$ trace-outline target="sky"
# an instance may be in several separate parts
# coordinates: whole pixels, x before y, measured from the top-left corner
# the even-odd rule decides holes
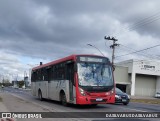
[[[160,56],[159,52],[160,48],[159,44],[160,36],[159,32],[160,30],[160,0],[133,0],[135,1],[127,0],[0,0],[0,79],[9,76],[21,78],[24,76],[24,72],[28,74],[28,70],[33,67],[38,65],[41,62],[45,63],[74,54],[92,54],[101,55],[101,53],[111,59],[112,53],[110,46],[113,42],[104,39],[104,36],[114,37],[119,40],[116,42],[121,45],[116,47],[115,54],[115,62],[118,62],[130,59],[150,59],[159,60]],[[128,54],[142,49],[147,49],[138,53]],[[94,45],[92,47],[87,45],[88,44]]]

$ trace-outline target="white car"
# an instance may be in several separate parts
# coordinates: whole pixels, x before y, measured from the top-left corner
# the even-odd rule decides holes
[[[156,92],[155,96],[156,98],[160,98],[160,92]]]

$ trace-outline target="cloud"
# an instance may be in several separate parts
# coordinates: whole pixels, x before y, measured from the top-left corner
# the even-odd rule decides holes
[[[1,58],[1,67],[3,67],[3,71],[1,73],[8,71],[10,73],[21,73],[23,76],[23,72],[26,68],[23,62],[24,58],[30,58],[29,60],[33,59],[35,63],[39,63],[39,61],[45,61],[45,62],[57,59],[72,54],[88,53],[89,54],[100,54],[96,49],[86,45],[89,43],[97,47],[107,56],[111,58],[112,51],[109,47],[113,42],[104,40],[104,36],[107,35],[113,36],[117,38],[119,43],[135,50],[139,50],[147,47],[152,46],[157,44],[160,37],[159,33],[160,29],[159,18],[160,18],[159,7],[160,2],[157,0],[152,1],[148,0],[136,0],[132,2],[128,0],[123,0],[119,1],[115,0],[80,0],[82,1],[74,0],[66,0],[62,1],[56,0],[14,0],[14,2],[10,0],[0,0],[0,53],[7,56]],[[127,53],[128,51],[125,47],[121,47],[116,48],[116,55],[121,55]],[[139,55],[133,55],[122,58],[120,60],[126,59],[143,57]],[[147,52],[150,53],[154,51],[158,52],[158,47]],[[11,59],[14,64],[6,65]],[[153,54],[158,55],[158,53]]]

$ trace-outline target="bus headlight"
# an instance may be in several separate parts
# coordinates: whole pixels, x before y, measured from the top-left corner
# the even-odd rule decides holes
[[[110,95],[110,92],[106,92],[105,95],[108,96]]]
[[[114,94],[115,93],[114,88],[109,92],[112,94]]]
[[[80,88],[79,89],[79,90],[82,96],[86,96],[86,94],[84,90]]]
[[[114,88],[108,92],[105,93],[106,97],[107,96],[114,94]]]

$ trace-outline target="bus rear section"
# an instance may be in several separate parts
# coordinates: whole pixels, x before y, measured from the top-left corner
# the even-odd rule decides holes
[[[61,101],[63,105],[66,105],[67,103],[83,105],[94,105],[101,104],[114,103],[115,101],[115,91],[112,67],[108,58],[99,56],[87,55],[73,55],[68,57],[61,59],[57,61],[50,62],[49,64],[45,64],[42,66],[37,67],[33,69],[32,70],[32,91],[33,95],[38,96],[42,101],[42,98],[45,98],[58,101]]]

